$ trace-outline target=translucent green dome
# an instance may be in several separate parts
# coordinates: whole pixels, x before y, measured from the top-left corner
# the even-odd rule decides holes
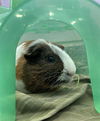
[[[16,47],[18,43],[18,42],[23,34],[24,33],[28,31],[32,31],[36,33],[48,33],[52,31],[62,31],[66,29],[70,29],[74,28],[78,31],[85,43],[87,53],[89,70],[90,76],[92,81],[92,85],[94,101],[95,106],[97,111],[100,112],[100,94],[99,90],[100,86],[100,54],[100,4],[92,0],[22,0],[20,4],[17,0],[17,1],[14,5],[12,10],[7,12],[4,14],[0,15],[0,68],[0,120],[3,121],[14,121],[15,117],[15,65],[15,57]]]

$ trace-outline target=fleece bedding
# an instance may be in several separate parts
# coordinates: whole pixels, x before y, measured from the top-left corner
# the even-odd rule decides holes
[[[18,91],[16,93],[17,105],[17,114],[16,121],[100,121],[100,114],[98,114],[94,108],[92,95],[90,79],[86,76],[82,75],[80,75],[80,81],[78,82],[76,77],[73,82],[69,84],[63,84],[58,90],[50,92],[40,93],[28,94],[22,93]]]

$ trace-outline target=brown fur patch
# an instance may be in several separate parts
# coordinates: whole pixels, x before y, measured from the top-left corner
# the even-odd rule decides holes
[[[41,92],[45,90],[45,91],[47,90],[51,90],[55,88],[57,86],[52,85],[52,83],[56,81],[58,77],[61,73],[62,68],[63,68],[61,64],[62,63],[55,64],[55,66],[52,65],[52,66],[48,64],[49,65],[45,65],[41,66],[39,64],[33,65],[29,65],[27,62],[24,66],[23,64],[23,73],[22,78],[26,86],[26,89],[31,92]]]
[[[23,55],[18,61],[18,63],[16,67],[16,79],[18,80],[22,80],[23,72],[23,66],[26,62],[25,58],[24,57]]]
[[[30,40],[32,41],[27,41],[23,42],[25,43],[25,48],[29,46],[34,40]]]

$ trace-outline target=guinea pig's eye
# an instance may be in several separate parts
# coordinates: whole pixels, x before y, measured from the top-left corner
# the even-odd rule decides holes
[[[53,63],[55,62],[55,58],[52,56],[48,56],[47,59],[48,62]]]

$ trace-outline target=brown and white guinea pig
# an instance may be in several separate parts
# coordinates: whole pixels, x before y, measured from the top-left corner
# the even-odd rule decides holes
[[[30,93],[37,92],[41,92],[46,91],[53,90],[59,87],[60,84],[64,82],[69,82],[72,80],[72,76],[75,74],[76,70],[75,64],[74,63],[70,56],[64,51],[64,47],[60,45],[54,44],[56,43],[51,43],[43,39],[37,39],[39,40],[28,41],[24,42],[17,47],[16,54],[16,86],[17,90],[27,93],[28,92],[32,92]]]

